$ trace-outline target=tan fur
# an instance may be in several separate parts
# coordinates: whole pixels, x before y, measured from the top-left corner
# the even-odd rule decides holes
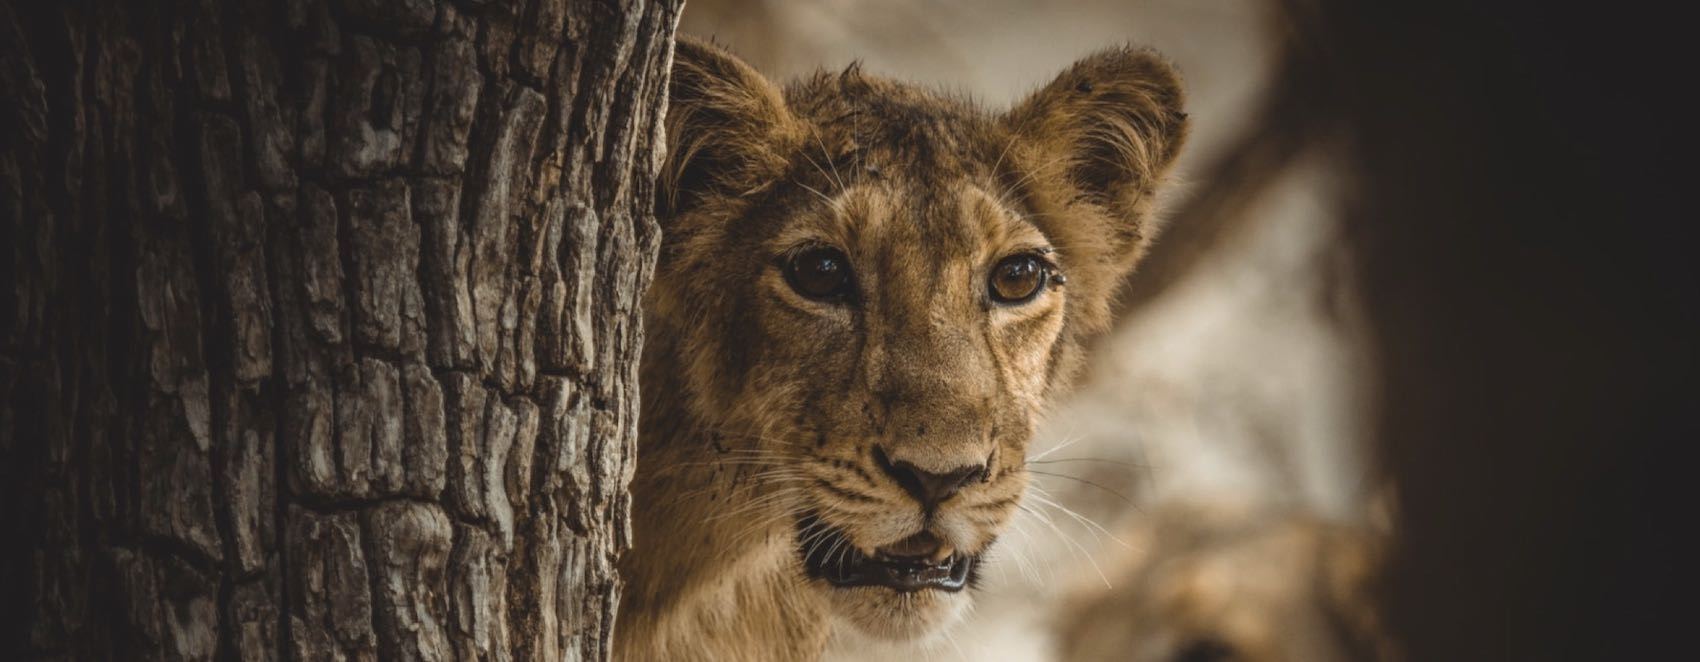
[[[781,90],[714,45],[683,38],[678,45],[668,119],[670,151],[659,202],[665,236],[654,283],[646,298],[639,469],[633,484],[635,548],[623,561],[624,594],[617,629],[617,657],[624,660],[687,659],[790,660],[817,657],[835,623],[894,640],[926,635],[960,615],[971,593],[830,587],[802,571],[795,522],[804,511],[817,514],[865,554],[927,528],[956,549],[978,554],[994,543],[1026,486],[1025,445],[1048,401],[1065,388],[1078,363],[1080,339],[1107,324],[1107,301],[1156,234],[1150,218],[1153,195],[1185,135],[1178,78],[1166,64],[1147,52],[1119,49],[1088,57],[1006,115],[995,116],[961,100],[850,70],[816,76]],[[791,289],[782,274],[787,258],[804,245],[831,245],[847,254],[855,275],[855,298],[838,304],[807,299]],[[931,519],[870,457],[876,444],[895,459],[937,472],[987,462],[988,478],[944,502]],[[1024,305],[995,305],[987,295],[987,274],[1006,255],[1045,250],[1066,278]]]
[[[1396,659],[1377,618],[1373,589],[1385,547],[1385,535],[1366,527],[1332,523],[1299,513],[1274,512],[1228,501],[1205,504],[1167,503],[1118,534],[1128,545],[1120,557],[1103,560],[1108,586],[1097,572],[1080,573],[1055,626],[1060,661],[1127,660],[1131,662],[1167,662],[1177,660],[1212,660],[1250,662],[1337,662]]]

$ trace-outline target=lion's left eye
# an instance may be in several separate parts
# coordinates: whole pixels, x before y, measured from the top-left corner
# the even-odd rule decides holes
[[[1049,265],[1036,255],[1030,254],[1019,254],[1006,257],[993,268],[989,278],[989,291],[994,301],[1006,304],[1015,304],[1024,303],[1033,299],[1042,291],[1047,283],[1049,274]]]

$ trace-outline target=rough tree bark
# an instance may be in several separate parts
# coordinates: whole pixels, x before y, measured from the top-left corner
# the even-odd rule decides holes
[[[0,497],[5,529],[0,657],[83,659],[605,659],[619,589],[613,561],[629,544],[627,484],[635,455],[639,302],[658,244],[650,203],[677,2],[529,0],[0,0]]]

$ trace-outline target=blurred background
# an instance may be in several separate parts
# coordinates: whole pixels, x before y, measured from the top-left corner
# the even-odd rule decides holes
[[[1388,531],[1385,492],[1372,474],[1364,442],[1373,378],[1364,321],[1341,217],[1329,140],[1289,127],[1271,127],[1270,88],[1280,84],[1288,20],[1275,5],[1247,0],[1181,0],[1034,2],[1011,0],[691,0],[680,31],[720,41],[776,81],[862,61],[866,71],[969,95],[992,109],[1006,108],[1085,54],[1122,43],[1153,47],[1174,61],[1186,79],[1193,128],[1167,208],[1175,227],[1136,276],[1117,327],[1097,344],[1079,391],[1060,404],[1030,449],[1037,486],[986,570],[987,584],[967,621],[936,639],[904,647],[840,636],[828,659],[1225,661],[1378,659],[1384,639],[1366,595]],[[1234,180],[1230,193],[1206,191],[1212,180]]]

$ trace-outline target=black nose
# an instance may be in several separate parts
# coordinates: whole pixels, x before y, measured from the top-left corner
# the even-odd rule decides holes
[[[968,484],[986,481],[987,469],[983,463],[960,467],[943,473],[929,471],[902,460],[892,461],[880,447],[875,446],[873,452],[876,462],[883,471],[892,478],[928,511],[957,493]]]

